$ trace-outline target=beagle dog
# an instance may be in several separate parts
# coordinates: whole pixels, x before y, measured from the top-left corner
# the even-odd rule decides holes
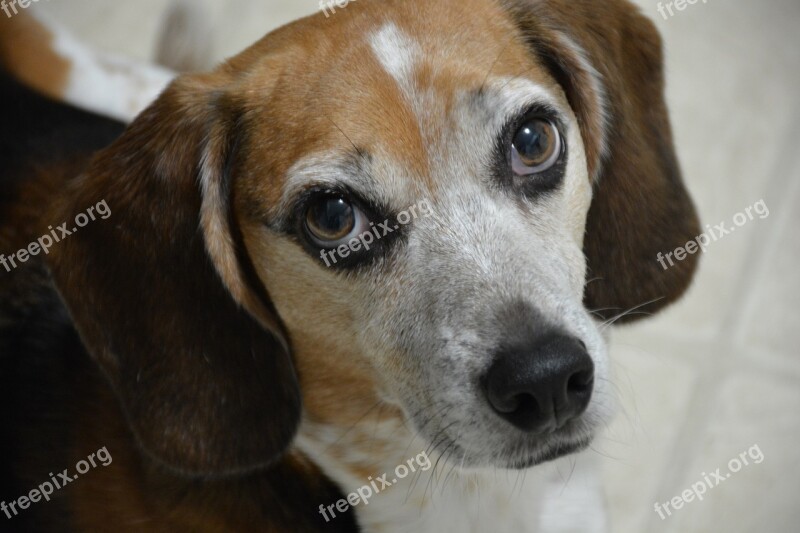
[[[15,110],[1,126],[0,252],[8,256],[102,201],[111,214],[86,224],[11,271],[0,268],[0,386],[4,418],[0,438],[1,498],[18,512],[0,515],[2,527],[24,531],[517,532],[606,530],[598,491],[571,492],[574,485],[591,486],[589,478],[552,483],[540,465],[586,449],[613,414],[605,327],[655,312],[683,295],[696,268],[696,255],[664,271],[655,258],[700,233],[695,210],[682,181],[664,99],[661,42],[653,24],[626,0],[358,0],[327,18],[320,13],[278,29],[209,73],[181,75],[128,126],[46,99],[4,75],[2,103]],[[35,489],[61,472],[71,480],[34,504]],[[399,479],[400,466],[422,453],[434,466]],[[110,464],[82,469],[90,453],[104,448]],[[424,205],[426,215],[395,223],[410,207]],[[376,489],[370,498],[350,498],[362,485]],[[325,263],[325,252],[335,251],[342,260]]]

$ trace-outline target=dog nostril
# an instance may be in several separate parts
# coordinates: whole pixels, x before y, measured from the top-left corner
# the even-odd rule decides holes
[[[569,379],[567,385],[567,390],[568,394],[573,393],[584,393],[592,390],[593,386],[594,376],[593,370],[589,369],[575,373]]]
[[[534,396],[527,394],[519,394],[514,397],[514,402],[515,406],[513,410],[508,413],[519,416],[522,415],[534,413],[538,413],[540,410],[539,404]]]
[[[541,429],[546,424],[550,413],[546,411],[534,395],[527,393],[521,393],[497,398],[492,401],[490,396],[490,402],[495,412],[516,426],[527,431],[531,431]]]

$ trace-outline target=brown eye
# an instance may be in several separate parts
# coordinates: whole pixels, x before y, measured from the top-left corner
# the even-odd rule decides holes
[[[512,149],[512,169],[517,175],[524,176],[542,172],[553,166],[558,160],[561,154],[562,144],[559,131],[551,122],[543,119],[532,119],[521,126],[514,135]]]
[[[364,216],[349,202],[345,198],[337,196],[324,196],[309,206],[306,215],[306,228],[311,237],[322,245],[330,246],[356,236],[358,223]]]

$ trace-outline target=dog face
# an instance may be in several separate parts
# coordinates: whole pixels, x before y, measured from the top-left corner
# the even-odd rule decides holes
[[[592,187],[579,125],[561,88],[519,40],[508,40],[514,29],[507,20],[488,30],[498,38],[471,43],[471,35],[486,31],[486,25],[471,17],[462,38],[412,30],[414,17],[405,28],[394,22],[373,25],[362,38],[335,50],[335,54],[354,57],[347,84],[359,91],[336,88],[309,105],[298,84],[326,88],[341,72],[316,69],[270,94],[267,114],[252,120],[270,126],[250,137],[273,138],[296,122],[326,139],[316,143],[300,132],[291,136],[289,151],[300,155],[283,168],[269,169],[266,174],[285,176],[275,187],[276,203],[265,202],[267,191],[250,196],[264,215],[245,224],[245,240],[260,276],[293,340],[308,411],[313,420],[346,427],[348,389],[366,399],[376,395],[397,407],[428,440],[458,451],[465,464],[524,465],[548,454],[553,445],[565,451],[585,441],[601,414],[607,363],[603,342],[582,303],[586,267],[582,249]],[[564,352],[540,375],[524,361],[544,358],[549,337],[575,338],[577,362]],[[549,391],[584,370],[584,388],[596,383],[596,400],[581,418],[587,400]],[[490,380],[508,380],[501,366],[515,356],[532,375],[495,386],[518,398],[489,399]],[[245,148],[244,168],[262,169],[270,163]],[[326,376],[338,375],[347,367],[357,383],[326,383]],[[339,252],[339,246],[360,235],[358,250]],[[256,189],[264,178],[251,170],[243,177]],[[539,143],[522,156],[529,135]],[[447,41],[464,54],[449,53]],[[521,158],[541,160],[525,166]]]
[[[660,45],[652,25],[625,2],[613,1],[601,9],[588,2],[471,1],[363,2],[327,20],[320,15],[280,29],[210,74],[181,78],[96,161],[61,209],[66,212],[99,195],[125,219],[84,229],[51,257],[52,270],[88,348],[109,375],[142,448],[167,464],[189,473],[232,472],[271,462],[291,443],[299,415],[301,394],[307,420],[317,425],[350,427],[377,401],[440,450],[448,450],[467,466],[525,467],[583,447],[609,412],[606,350],[592,313],[605,318],[642,304],[652,311],[677,298],[687,286],[695,265],[689,260],[665,273],[656,265],[656,252],[675,248],[697,234],[697,221],[677,170],[662,93]],[[102,264],[81,259],[108,253]]]

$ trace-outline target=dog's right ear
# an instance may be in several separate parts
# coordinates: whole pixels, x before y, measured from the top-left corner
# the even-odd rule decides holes
[[[684,245],[701,233],[696,210],[683,181],[674,148],[664,92],[662,43],[655,25],[627,0],[503,0],[531,50],[562,87],[577,118],[586,152],[594,194],[587,221],[584,249],[592,282],[587,284],[583,303],[597,315],[609,319],[628,321],[654,313],[680,297],[689,286],[697,267],[698,257],[692,254],[668,269],[658,263],[658,257]]]
[[[235,100],[226,90],[224,73],[180,78],[153,104],[141,114],[117,142],[96,157],[85,174],[73,182],[52,220],[68,220],[103,201],[112,213],[107,221],[99,218],[65,238],[53,250],[48,260],[54,279],[86,347],[112,383],[133,432],[143,450],[163,464],[189,475],[226,475],[270,464],[282,454],[296,433],[300,410],[299,389],[282,327],[243,247],[231,201],[237,142],[242,125]]]

